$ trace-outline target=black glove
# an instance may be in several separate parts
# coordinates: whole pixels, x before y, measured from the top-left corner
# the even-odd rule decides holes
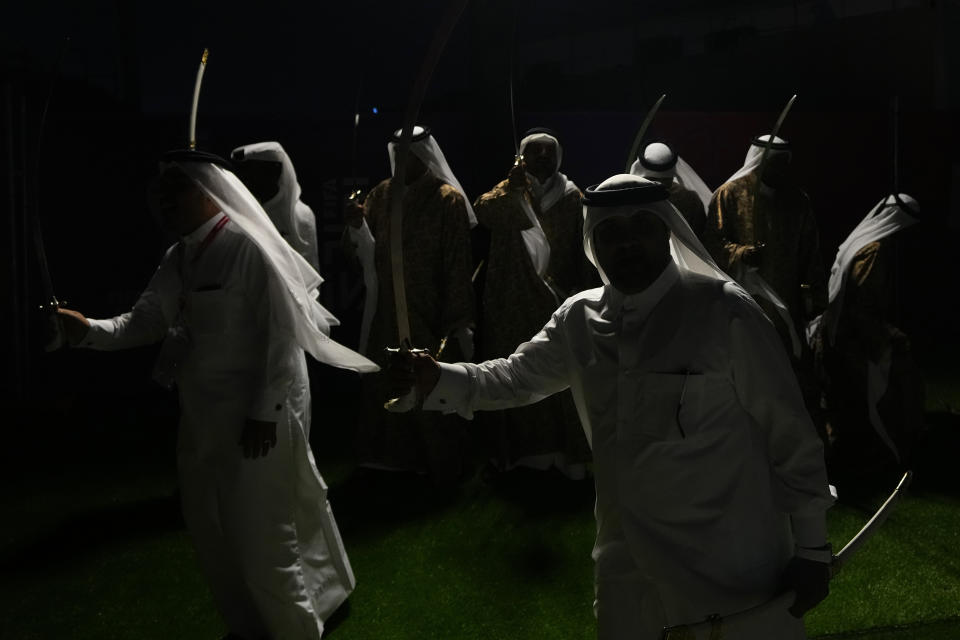
[[[825,599],[829,593],[829,584],[831,573],[829,563],[812,560],[794,556],[789,562],[781,578],[781,587],[784,591],[789,590],[795,591],[796,597],[793,605],[789,608],[789,612],[795,617],[800,618],[808,611]]]

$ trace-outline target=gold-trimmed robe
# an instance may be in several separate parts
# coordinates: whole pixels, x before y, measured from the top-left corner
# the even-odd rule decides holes
[[[912,356],[909,338],[893,324],[896,237],[889,236],[863,246],[857,251],[850,264],[841,309],[831,308],[825,312],[814,340],[815,361],[822,386],[832,448],[839,465],[864,471],[874,470],[893,462],[893,456],[871,424],[867,406],[868,362],[878,362],[889,349],[890,367],[886,390],[877,406],[877,411],[887,433],[897,448],[902,466],[908,466],[923,422],[924,392],[921,374]],[[826,336],[830,315],[839,311],[835,344],[831,346]]]
[[[443,338],[463,327],[475,327],[475,303],[471,280],[471,258],[468,217],[464,196],[454,188],[428,173],[408,186],[403,201],[403,261],[409,322],[413,346],[436,353]],[[460,419],[421,412],[402,414],[389,413],[382,408],[388,391],[380,376],[365,376],[363,384],[364,410],[357,436],[357,450],[360,463],[392,469],[426,471],[439,483],[455,480],[461,473],[463,428]],[[371,325],[368,356],[383,367],[386,363],[383,349],[398,345],[390,244],[389,193],[391,180],[387,179],[376,186],[364,200],[364,216],[376,243],[374,258],[379,283],[376,312]],[[443,359],[462,359],[457,339],[450,339]]]
[[[574,293],[599,285],[599,276],[583,253],[582,230],[583,226],[582,193],[578,190],[567,192],[547,211],[541,211],[537,199],[527,190],[520,193],[511,191],[505,179],[475,201],[474,208],[479,224],[490,232],[489,252],[486,257],[486,275],[481,297],[481,322],[478,346],[478,361],[508,356],[522,343],[536,335],[563,301]],[[566,463],[581,463],[590,459],[590,453],[570,393],[564,392],[533,405],[481,415],[484,437],[491,441],[491,453],[503,468],[511,467],[518,459],[531,456],[561,453]],[[533,226],[518,200],[525,197],[536,215],[550,246],[549,264],[543,278],[539,277],[520,233]]]
[[[760,250],[757,271],[787,306],[798,332],[813,318],[820,314],[827,307],[827,272],[820,252],[818,228],[807,195],[800,188],[761,189],[756,199],[756,211],[753,199],[757,177],[754,172],[724,184],[716,191],[710,203],[702,238],[703,243],[722,269],[733,275],[739,268],[745,251],[751,246],[763,242],[766,246]],[[785,327],[774,308],[767,300],[757,298],[758,302],[777,327],[789,352],[791,341]],[[804,293],[803,284],[809,285],[808,293]]]

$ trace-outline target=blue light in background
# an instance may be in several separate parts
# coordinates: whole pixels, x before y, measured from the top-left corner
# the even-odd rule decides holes
[[[378,114],[378,108],[376,107],[372,107],[372,113],[374,114]]]

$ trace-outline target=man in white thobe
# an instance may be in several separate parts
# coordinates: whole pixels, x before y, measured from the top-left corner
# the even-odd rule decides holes
[[[310,207],[300,200],[301,191],[291,159],[279,142],[271,141],[244,145],[233,150],[231,157],[235,164],[235,173],[261,204],[282,237],[315,269],[319,271],[319,258],[315,215]]]
[[[331,364],[357,370],[374,370],[376,366],[325,337],[334,320],[315,300],[320,278],[279,236],[256,201],[235,176],[198,151],[167,154],[153,196],[163,219],[182,239],[167,251],[150,283],[130,312],[105,320],[89,320],[74,310],[59,310],[71,345],[112,351],[164,340],[155,372],[157,380],[177,385],[181,409],[177,453],[183,513],[205,576],[232,638],[321,638],[325,619],[351,594],[355,580],[308,443],[310,398],[304,350]]]
[[[606,285],[567,298],[542,330],[509,357],[478,364],[437,364],[426,354],[396,360],[390,372],[396,393],[415,386],[427,409],[471,413],[533,403],[553,393],[571,388],[595,460],[597,537],[594,549],[598,630],[600,639],[657,639],[663,626],[701,621],[711,614],[727,615],[766,601],[786,587],[798,591],[794,606],[765,619],[740,638],[804,638],[802,614],[826,596],[830,555],[826,540],[825,511],[832,501],[826,478],[821,443],[806,412],[787,356],[774,328],[747,293],[719,270],[658,184],[632,175],[618,175],[585,192],[584,248]]]

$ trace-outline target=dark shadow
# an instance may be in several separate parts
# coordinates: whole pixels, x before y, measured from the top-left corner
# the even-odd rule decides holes
[[[939,411],[925,413],[926,432],[922,436],[915,463],[915,476],[912,489],[919,491],[927,491],[954,496],[960,496],[960,476],[956,468],[956,454],[960,449],[960,414],[949,411]]]
[[[178,495],[160,497],[112,507],[101,508],[71,516],[50,530],[43,532],[29,540],[16,543],[3,551],[0,561],[0,571],[35,571],[55,566],[116,543],[142,537],[147,537],[184,528]]]
[[[349,599],[342,603],[324,623],[324,637],[328,637],[349,617],[351,605]]]
[[[584,510],[592,510],[595,499],[594,483],[591,476],[581,480],[571,480],[555,469],[540,471],[524,468],[518,468],[504,472],[497,472],[488,467],[483,472],[484,480],[489,486],[495,496],[521,507],[526,515],[535,516],[583,513]]]
[[[456,502],[461,493],[460,487],[455,485],[444,488],[437,488],[427,476],[409,472],[395,472],[361,468],[356,468],[348,478],[329,489],[328,497],[335,512],[338,525],[344,537],[358,538],[372,534],[385,532],[387,527],[393,527],[441,512]]]
[[[960,415],[949,411],[938,411],[925,413],[925,431],[920,435],[910,467],[914,474],[909,491],[960,497],[960,478],[955,469],[955,452],[960,450]],[[837,485],[840,502],[872,513],[875,508],[896,486],[906,468],[892,463],[874,468],[868,472],[854,473],[834,473],[830,480]]]
[[[551,582],[568,560],[563,554],[542,541],[526,543],[517,553],[511,555],[509,563],[515,573],[527,582],[538,584]]]

